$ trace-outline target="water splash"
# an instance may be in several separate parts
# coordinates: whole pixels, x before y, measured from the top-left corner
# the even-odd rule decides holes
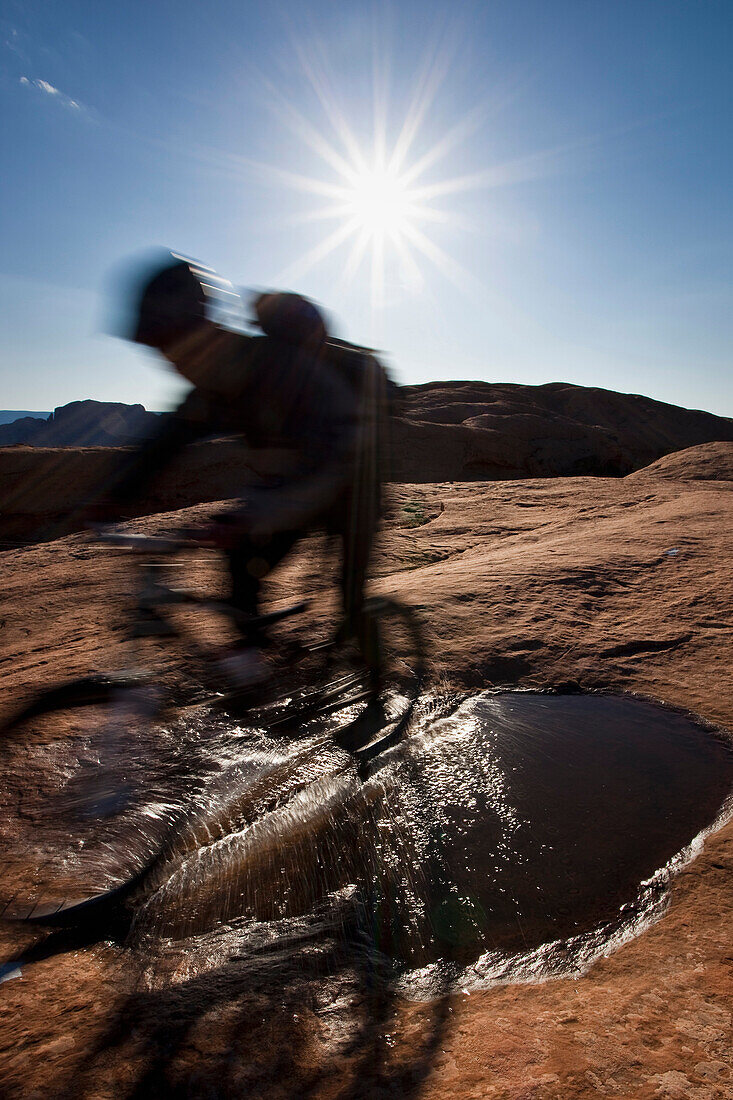
[[[158,732],[165,751],[144,800],[102,847],[100,880],[112,881],[121,866],[142,866],[164,841],[162,855],[133,900],[132,942],[160,954],[168,943],[187,975],[203,958],[231,934],[240,957],[254,967],[339,938],[404,971],[403,987],[419,997],[444,990],[446,980],[470,989],[509,980],[534,981],[561,973],[576,973],[638,932],[663,911],[673,869],[693,854],[726,805],[733,782],[731,741],[680,713],[629,697],[484,693],[462,701],[446,697],[423,700],[410,738],[384,755],[378,773],[363,783],[351,757],[331,741],[337,718],[311,722],[296,743],[198,711],[186,725]],[[120,840],[125,828],[128,844],[121,863]]]
[[[717,816],[733,782],[733,758],[727,744],[681,714],[630,698],[506,694],[474,696],[442,716],[426,704],[413,737],[394,750],[375,778],[361,784],[347,755],[334,748],[323,729],[294,750],[260,736],[251,743],[251,755],[222,772],[204,815],[191,827],[184,849],[166,867],[137,917],[136,932],[142,938],[191,936],[232,921],[249,936],[266,927],[273,938],[293,919],[323,928],[326,899],[351,897],[352,921],[376,948],[406,965],[414,991],[428,990],[445,981],[446,973],[470,986],[506,980],[510,972],[520,981],[585,967],[590,958],[633,935],[665,905],[670,863]]]

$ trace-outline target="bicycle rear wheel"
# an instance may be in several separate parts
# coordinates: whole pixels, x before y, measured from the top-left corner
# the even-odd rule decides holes
[[[163,823],[154,821],[138,796],[146,786],[146,764],[150,751],[151,688],[140,681],[99,677],[72,682],[39,694],[0,729],[0,765],[4,778],[0,796],[0,918],[39,919],[65,911],[93,897],[106,894],[133,880],[159,846]]]

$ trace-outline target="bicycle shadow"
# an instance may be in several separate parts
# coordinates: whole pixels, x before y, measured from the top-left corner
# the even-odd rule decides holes
[[[401,1036],[399,983],[386,957],[364,940],[364,932],[354,927],[348,935],[307,943],[298,952],[274,952],[271,958],[229,958],[224,964],[181,983],[130,993],[58,1096],[65,1098],[90,1096],[109,1089],[130,1100],[152,1097],[216,1097],[242,1095],[266,1097],[327,1095],[340,1100],[394,1093],[407,1097],[418,1096],[443,1040],[450,1018],[447,988],[420,1011],[419,1039]]]
[[[210,932],[155,955],[138,947],[130,950],[130,962],[139,966],[138,988],[125,997],[58,1094],[64,1100],[114,1091],[120,1098],[257,1096],[267,1100],[295,1096],[352,1100],[383,1095],[419,1096],[445,1041],[451,1018],[448,979],[437,985],[429,1002],[405,1007],[398,970],[390,959],[404,931],[389,898],[360,897],[357,903],[330,913],[328,926],[310,926],[303,936],[281,936],[254,947],[250,936],[221,934],[226,958],[219,964],[213,953],[217,935]],[[430,859],[423,869],[428,908],[442,894],[440,875]],[[177,968],[200,971],[180,981]],[[59,933],[55,938],[58,948],[66,949]]]
[[[213,929],[198,938],[157,957],[139,943],[130,948],[130,975],[139,966],[138,987],[116,1007],[69,1080],[57,1082],[56,1095],[69,1100],[114,1091],[120,1098],[256,1096],[274,1100],[282,1096],[326,1096],[346,1100],[383,1095],[418,1096],[444,1041],[450,1018],[449,983],[436,987],[432,1001],[404,1011],[398,973],[387,955],[401,935],[387,901],[380,914],[367,902],[355,910],[362,914],[333,931],[334,924],[295,947],[285,939],[272,941],[270,952],[251,951],[247,937],[236,942],[248,953],[198,967],[195,949],[208,950],[217,936]],[[112,937],[112,928],[99,923],[53,934],[24,954],[24,965]],[[430,857],[422,869],[430,908],[430,895],[440,893],[440,877]],[[171,957],[192,976],[181,981],[177,973],[165,975]],[[146,967],[157,987],[140,989]],[[124,921],[113,932],[117,943],[125,943]],[[420,785],[420,775],[413,773],[412,782]]]
[[[20,970],[24,970],[35,964],[73,952],[93,947],[104,940],[122,947],[130,927],[131,919],[127,914],[121,913],[102,925],[96,922],[67,928],[41,935],[37,940],[3,961],[0,965],[0,982],[6,976]]]

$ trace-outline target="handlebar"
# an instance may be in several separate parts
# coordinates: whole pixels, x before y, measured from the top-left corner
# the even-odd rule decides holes
[[[260,629],[304,612],[310,607],[310,599],[303,600],[294,605],[253,617],[245,615],[223,602],[204,598],[181,589],[170,589],[156,584],[152,593],[148,592],[143,598],[145,606],[150,607],[161,604],[173,604],[187,603],[204,604],[232,615],[248,629]],[[141,553],[168,554],[188,549],[209,548],[206,544],[182,535],[175,537],[158,537],[121,531],[114,527],[91,523],[87,525],[101,543]]]
[[[100,542],[108,545],[141,553],[174,553],[182,550],[202,548],[203,544],[198,542],[194,539],[183,536],[166,537],[151,536],[121,531],[115,527],[96,524],[90,524],[89,528]]]

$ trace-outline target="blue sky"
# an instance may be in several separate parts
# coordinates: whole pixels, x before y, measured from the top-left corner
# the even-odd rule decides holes
[[[164,245],[209,263],[239,286],[299,289],[327,306],[340,336],[378,346],[402,383],[458,377],[534,384],[559,380],[646,394],[675,403],[733,416],[731,150],[733,6],[728,0],[538,0],[374,3],[127,0],[121,4],[5,0],[0,21],[0,116],[3,120],[2,258],[0,262],[1,407],[46,409],[84,396],[167,408],[179,387],[150,354],[104,333],[122,263]],[[389,177],[397,207],[375,219],[369,188],[398,150]]]

